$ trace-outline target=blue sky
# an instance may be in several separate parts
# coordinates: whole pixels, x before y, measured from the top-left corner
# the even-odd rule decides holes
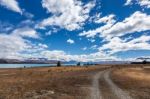
[[[68,60],[87,61],[115,60],[131,60],[138,57],[149,57],[150,55],[150,0],[0,0],[0,58],[12,58],[16,59],[33,58],[47,58],[53,60],[63,60],[70,61]]]

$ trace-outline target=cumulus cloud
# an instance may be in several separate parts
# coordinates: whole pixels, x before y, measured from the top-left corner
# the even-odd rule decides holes
[[[103,38],[106,42],[100,47],[99,48],[97,47],[99,50],[100,51],[105,52],[108,54],[113,55],[114,53],[126,51],[133,50],[150,50],[150,36],[146,35],[141,35],[143,36],[136,38],[130,37],[120,38],[128,34],[134,33],[137,32],[143,32],[149,30],[150,30],[150,22],[147,20],[150,20],[150,15],[148,15],[145,13],[138,11],[137,11],[131,15],[123,20],[122,22],[116,22],[113,15],[111,15],[101,18],[94,22],[101,23],[105,23],[105,25],[101,26],[98,28],[94,30],[92,30],[78,34],[81,36],[92,37],[94,38],[94,36],[98,35]]]
[[[139,12],[141,11],[137,11],[130,16],[126,18],[121,22],[116,22],[115,24],[111,23],[105,25],[94,30],[92,30],[85,32],[85,31],[82,33],[80,33],[80,36],[92,37],[98,34],[102,37],[103,37],[108,40],[109,40],[114,37],[118,37],[123,36],[127,34],[138,32],[142,32],[145,31],[150,30],[150,24],[149,19],[150,21],[150,15],[148,15],[145,13]]]
[[[43,8],[46,8],[48,13],[50,13],[53,15],[48,18],[43,20],[38,26],[39,28],[43,28],[47,26],[59,26],[60,28],[64,28],[71,31],[77,29],[81,28],[81,27],[84,23],[89,17],[89,13],[91,9],[92,9],[94,5],[95,6],[94,2],[89,2],[88,4],[84,4],[80,1],[74,0],[60,0],[62,1],[54,0],[42,0],[42,4]]]
[[[101,51],[108,50],[109,55],[110,54],[113,54],[119,52],[133,50],[150,50],[150,42],[149,44],[150,40],[150,36],[144,35],[143,36],[136,38],[133,39],[128,41],[128,40],[125,39],[125,40],[120,39],[119,37],[115,37],[111,39],[108,43],[104,44],[103,46],[98,49]]]
[[[12,33],[14,35],[16,35],[24,37],[35,38],[39,38],[39,34],[38,36],[37,33],[35,30],[28,27],[24,27],[24,28],[15,29]]]
[[[95,23],[104,23],[109,24],[117,22],[114,20],[115,15],[114,14],[110,14],[110,15],[100,18],[96,20],[95,19]]]
[[[145,30],[150,30],[150,22],[147,20],[150,20],[150,15],[148,15],[144,13],[138,11],[132,14],[132,15],[127,18],[125,18],[122,22],[118,22],[115,24],[110,28],[102,32],[101,35],[104,37],[111,38],[115,36],[123,36],[127,34],[138,32],[147,31]]]
[[[33,31],[35,30],[32,30],[32,32],[30,28],[26,29],[20,28],[15,30],[9,34],[3,33],[0,34],[0,47],[1,45],[0,54],[0,58],[11,58],[15,59],[28,58],[37,58],[41,57],[50,59],[51,60],[72,61],[71,60],[79,61],[84,62],[94,61],[93,62],[109,59],[110,60],[114,60],[118,59],[114,56],[110,56],[106,54],[103,52],[99,51],[99,52],[86,55],[87,54],[76,55],[72,55],[60,50],[48,50],[48,46],[46,44],[38,43],[39,44],[31,42],[28,38],[37,39],[38,35],[36,31],[36,35]],[[29,33],[29,29],[31,32],[32,33]],[[26,36],[25,34],[26,32],[27,34]],[[92,46],[95,47],[97,46]],[[21,34],[22,32],[23,34]]]
[[[126,5],[131,5],[132,4],[132,0],[126,0],[125,6]]]
[[[11,34],[1,33],[0,36],[0,58],[22,58],[23,56],[22,52],[25,52],[33,50],[31,49],[35,50],[35,48],[38,50],[42,48],[45,49],[43,48],[47,48],[47,46],[46,45],[38,44],[40,45],[35,45],[28,40],[27,38],[31,38],[35,39],[36,38],[37,40],[38,35],[36,31],[32,29],[28,28],[24,29],[25,28],[20,29],[22,28],[18,29],[17,29],[10,33]],[[34,46],[38,46],[38,48],[36,47]]]
[[[150,8],[150,0],[127,0],[125,4],[126,5],[131,5],[135,2],[138,4],[143,7]]]
[[[79,34],[79,36],[93,37],[95,37],[97,35],[102,33],[106,30],[112,27],[112,25],[117,21],[113,18],[115,18],[115,15],[111,14],[110,15],[100,18],[96,20],[95,19],[95,23],[103,24],[102,23],[106,24],[94,30],[85,31]]]
[[[0,47],[1,45],[0,52],[0,58],[18,58],[19,56],[19,52],[27,48],[28,46],[26,41],[20,37],[14,36],[15,35],[0,34]]]
[[[140,0],[139,4],[142,6],[144,6],[148,8],[150,8],[150,0]]]
[[[4,6],[5,7],[10,10],[15,11],[13,12],[17,12],[21,14],[22,12],[22,10],[21,10],[17,1],[18,0],[0,0],[0,5]]]
[[[72,55],[68,54],[63,51],[59,50],[54,50],[52,51],[45,51],[41,52],[41,56],[45,57],[49,59],[56,60],[67,61],[76,60],[74,61],[86,62],[90,62],[88,61],[94,62],[98,62],[102,60],[116,60],[117,58],[118,57],[106,55],[105,53],[101,52],[93,53],[88,55],[84,54],[78,55]]]
[[[68,56],[66,56],[66,53],[64,51],[58,50],[49,51],[51,50],[44,50],[46,51],[42,51],[41,54],[42,56],[52,60],[68,60]]]
[[[74,44],[75,43],[74,40],[70,39],[69,40],[68,38],[67,43]]]

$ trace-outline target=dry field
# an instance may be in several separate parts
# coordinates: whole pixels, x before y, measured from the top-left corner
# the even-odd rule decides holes
[[[126,98],[128,94],[124,94],[124,90],[127,93],[135,99],[150,99],[150,69],[147,65],[147,67],[131,65],[116,66],[110,69],[111,64],[106,66],[98,65],[100,66],[78,67],[46,67],[32,68],[28,68],[22,69],[24,68],[12,69],[0,69],[0,99],[100,99],[101,96],[102,98],[103,99],[122,99],[121,96],[123,95],[124,99],[129,99],[131,98]],[[133,67],[131,68],[128,67]],[[117,89],[120,88],[119,90]]]
[[[50,67],[36,68],[32,68],[20,69],[22,68],[16,69],[1,69],[0,72],[0,99],[86,99],[90,97],[86,97],[90,94],[89,90],[89,86],[91,85],[91,76],[92,76],[99,71],[103,70],[108,67],[104,66],[105,67],[100,66],[94,67],[96,66],[92,67]]]
[[[150,99],[150,68],[148,67],[144,67],[142,68],[138,67],[136,68],[125,68],[117,69],[113,70],[112,75],[111,75],[113,80],[118,86],[126,91],[128,91],[131,96],[135,99]]]

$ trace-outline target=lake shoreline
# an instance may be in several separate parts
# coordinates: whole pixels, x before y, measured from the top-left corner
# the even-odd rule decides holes
[[[45,67],[57,67],[57,64],[0,64],[0,69],[7,68],[5,69],[11,68],[9,69],[14,68],[32,68]],[[76,64],[62,64],[62,66],[76,66]]]

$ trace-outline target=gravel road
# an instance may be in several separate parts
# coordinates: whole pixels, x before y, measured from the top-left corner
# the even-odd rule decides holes
[[[132,97],[130,97],[128,93],[119,88],[116,84],[114,84],[110,77],[110,71],[112,70],[104,70],[106,71],[101,71],[94,75],[93,78],[92,86],[91,91],[91,99],[132,99]]]

